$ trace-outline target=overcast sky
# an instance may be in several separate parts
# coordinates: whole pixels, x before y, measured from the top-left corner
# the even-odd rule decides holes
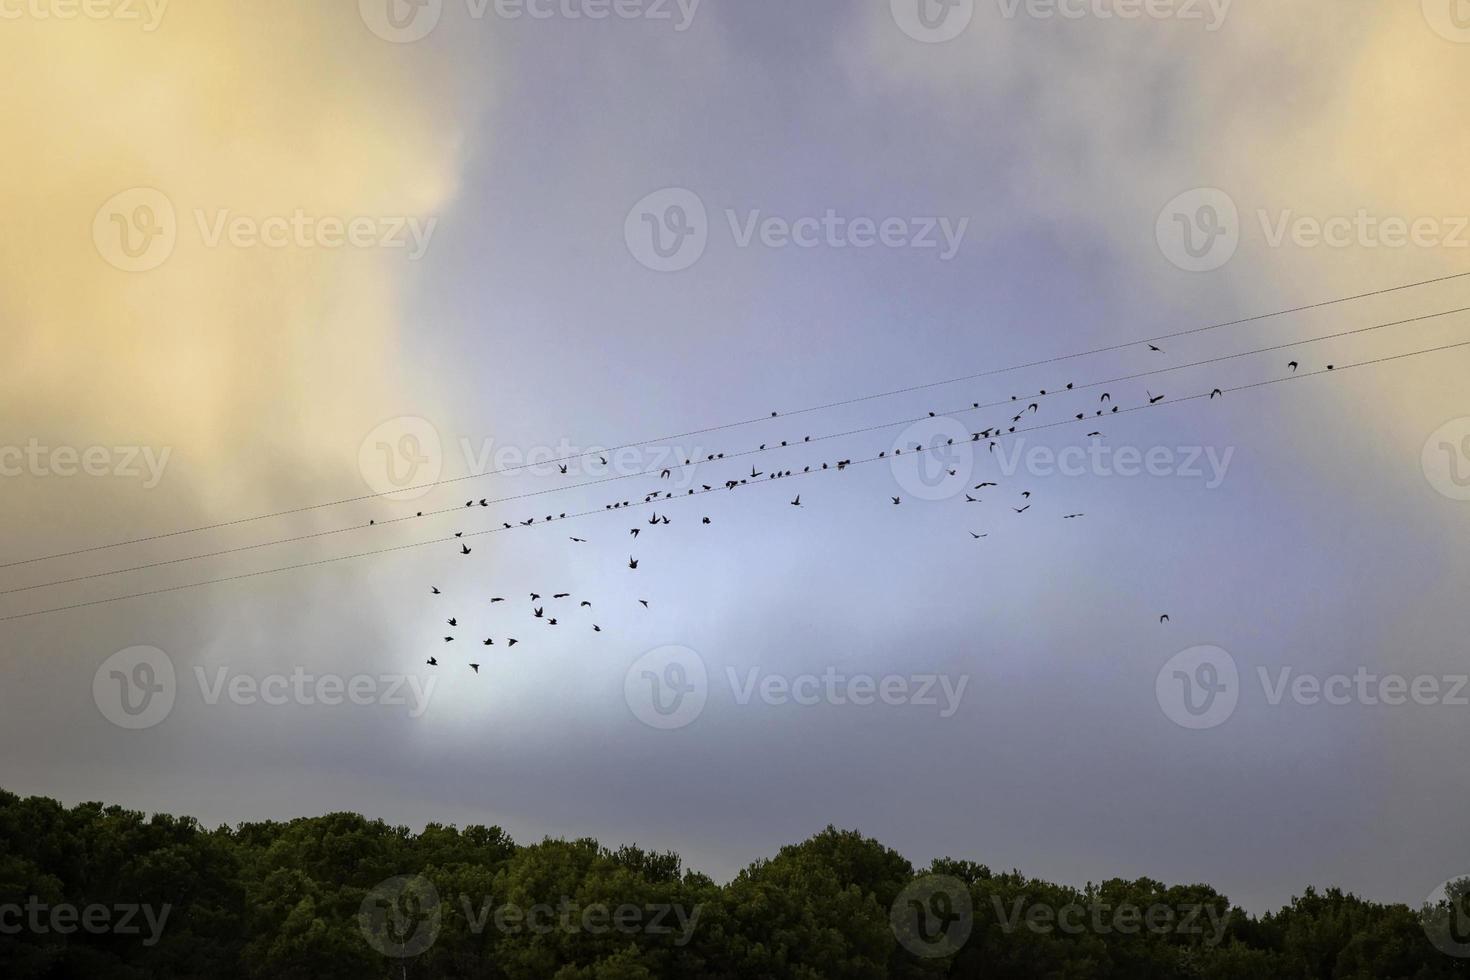
[[[322,532],[338,533],[0,596],[0,618],[426,541],[465,531],[472,555],[448,542],[0,623],[0,786],[16,792],[191,814],[210,824],[353,810],[398,823],[496,823],[522,841],[565,835],[673,849],[717,879],[833,823],[875,836],[920,864],[946,854],[1075,884],[1116,876],[1207,882],[1259,912],[1316,883],[1413,903],[1470,866],[1463,827],[1470,581],[1470,347],[1355,368],[1353,363],[1470,340],[1466,313],[1191,368],[1226,355],[1470,306],[1465,278],[1159,342],[1159,353],[1133,341],[1467,271],[1470,137],[1457,94],[1470,82],[1470,38],[1448,3],[1089,2],[770,0],[310,5],[270,0],[240,5],[136,5],[99,20],[58,18],[44,2],[0,23],[6,152],[0,159],[0,318],[10,370],[0,398],[4,563],[432,482],[449,484],[0,570],[4,590]],[[943,451],[943,467],[885,460],[610,514],[604,503],[883,452],[1010,423],[1011,407],[959,411],[1050,390],[1023,426],[1090,419]],[[1115,351],[799,414],[811,407],[1126,343]],[[631,444],[639,451],[498,476],[487,470]],[[683,469],[673,463],[810,438],[814,444]],[[366,704],[322,704],[320,678],[358,684]],[[1420,695],[1381,704],[1388,674]],[[468,511],[464,501],[545,493]],[[535,591],[559,626],[532,618]]]

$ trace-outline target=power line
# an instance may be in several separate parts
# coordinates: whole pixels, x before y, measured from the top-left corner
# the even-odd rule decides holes
[[[316,567],[354,559],[379,556],[432,545],[461,541],[460,536],[423,541],[185,584],[0,617],[0,622],[6,622],[238,581],[282,572]],[[1245,391],[1294,380],[1340,373],[1359,367],[1373,366],[1423,355],[1470,347],[1470,340],[1335,366],[1332,370],[1324,369],[1222,389],[1222,393]],[[706,494],[752,486],[765,486],[776,481],[767,480],[756,483],[741,483],[731,488],[717,487],[687,495],[646,501],[642,504],[629,504],[629,508],[660,503],[666,504]],[[1121,410],[1118,415],[1186,403],[1209,398],[1212,392],[1204,392],[1154,404],[1141,405]],[[791,478],[839,471],[861,464],[892,459],[886,454],[845,462],[844,467],[793,473]],[[1001,434],[998,438],[1038,431],[1095,419],[1068,419],[1019,429],[1014,433]],[[465,533],[465,539],[524,527],[516,525]],[[569,514],[565,520],[608,513],[606,507]],[[918,452],[933,452],[942,447],[935,446]]]
[[[0,595],[15,595],[21,592],[33,592],[39,589],[48,589],[54,586],[64,585],[123,574],[131,572],[145,572],[149,569],[160,569],[189,561],[202,561],[208,558],[219,558],[246,551],[257,551],[277,545],[295,544],[302,541],[311,541],[316,538],[325,538],[354,530],[365,530],[371,527],[385,527],[425,517],[441,517],[445,514],[465,514],[466,507],[443,507],[439,510],[421,511],[412,517],[395,517],[366,525],[352,525],[345,527],[334,527],[330,530],[317,530],[288,538],[279,538],[274,541],[264,541],[251,545],[240,545],[236,547],[173,558],[117,569],[69,577],[69,579],[57,579],[52,582],[39,582],[35,585],[24,585],[11,589],[0,589]],[[1081,391],[1140,379],[1201,366],[1252,356],[1256,354],[1265,354],[1309,344],[1363,334],[1388,328],[1435,319],[1442,316],[1451,316],[1456,313],[1470,313],[1470,307],[1460,307],[1454,310],[1445,310],[1440,313],[1429,313],[1387,323],[1380,323],[1322,336],[1313,336],[1302,341],[1293,341],[1288,344],[1278,344],[1271,347],[1260,347],[1253,350],[1219,356],[1186,364],[1177,364],[1122,376],[1122,378],[1111,378],[1106,381],[1094,381],[1059,391],[1055,389],[1048,394],[1028,395],[1028,397],[1045,398],[1066,394],[1070,391]],[[646,476],[653,476],[660,468],[656,466],[652,469],[594,480],[586,480],[580,483],[568,483],[562,486],[549,486],[543,489],[488,500],[487,504],[499,504],[536,497],[595,486]],[[806,445],[812,442],[825,442],[831,439],[840,439],[869,432],[878,432],[883,429],[896,429],[902,425],[908,425],[928,419],[929,416],[920,416],[913,419],[901,419],[896,422],[885,422],[875,425],[817,436],[796,445]],[[973,404],[969,407],[943,413],[947,416],[955,416],[989,408],[1014,405],[1014,399],[982,404]],[[773,447],[768,450],[747,450],[740,453],[720,454],[720,461],[728,457],[732,460],[762,453],[773,453],[783,447]],[[682,470],[710,460],[701,460],[696,463],[688,463],[669,468]]]
[[[1218,329],[1246,324],[1468,277],[1469,271],[1369,291],[1137,340],[988,370],[972,374],[844,399],[790,411],[778,417],[791,417],[932,388],[1125,349],[1130,347],[1180,338]],[[501,468],[399,489],[386,493],[366,494],[124,540],[0,564],[0,569],[15,567],[245,524],[373,499],[414,490],[425,490],[489,476],[511,473],[537,465],[567,462],[589,458],[597,453],[583,453],[534,463]],[[603,451],[609,453],[656,443],[716,432],[769,420],[773,416],[762,416],[623,444]]]
[[[296,543],[317,538],[450,514],[464,514],[467,508],[457,506],[419,513],[411,517],[391,518],[369,524],[358,524],[208,552],[2,590],[0,596],[16,594],[138,571],[142,571],[194,561],[212,559],[278,545]],[[1470,306],[1363,327],[1326,335],[1219,356],[1185,364],[1169,366],[1030,396],[1039,399],[1102,387],[1192,368],[1390,328],[1470,311]],[[486,504],[498,504],[652,475],[659,471],[657,466],[652,469],[559,486],[488,500]],[[811,438],[798,445],[827,441],[922,422],[928,415],[877,424]],[[1014,398],[944,412],[946,417],[1014,404]],[[774,447],[720,454],[719,459],[738,459],[792,447]],[[708,460],[673,467],[683,470]]]

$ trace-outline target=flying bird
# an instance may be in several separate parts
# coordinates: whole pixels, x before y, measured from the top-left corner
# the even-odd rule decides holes
[[[1223,397],[1223,393],[1220,388],[1216,388],[1211,391],[1210,398],[1212,400],[1216,397]]]
[[[554,594],[552,599],[561,599],[565,598],[570,597],[571,594],[567,593],[562,593],[558,594]]]
[[[457,618],[451,618],[447,620],[447,624],[453,627],[458,627]]]
[[[426,665],[435,667],[438,666],[438,662],[436,658],[431,657],[426,661]]]
[[[790,502],[791,506],[801,507],[800,497],[799,493],[794,500]]]
[[[1294,360],[1290,362],[1289,361],[1288,366],[1291,371],[1294,372],[1298,369],[1299,365],[1297,361]]]
[[[575,538],[577,537],[571,537],[570,540],[576,543],[587,543],[585,539]]]
[[[1024,507],[1019,509],[1013,508],[1016,513],[1020,514],[1024,513],[1030,509],[1031,505],[1028,504]]]
[[[633,570],[636,570],[638,567],[638,560],[630,556],[628,567]]]
[[[580,607],[591,607],[593,603],[585,600],[580,603]]]
[[[507,645],[512,647],[520,641],[514,638],[508,638]]]
[[[530,596],[530,600],[534,602],[540,600],[541,596],[535,592],[529,594]]]
[[[1165,614],[1160,616],[1160,623],[1163,624],[1169,623],[1171,621],[1169,615]]]
[[[494,642],[492,638],[488,638],[483,641],[483,646],[493,646]]]
[[[461,549],[461,555],[468,556],[473,551],[466,545],[462,544]]]
[[[893,505],[901,505],[901,498],[896,496],[891,498]]]
[[[650,607],[649,606],[649,601],[647,600],[641,599],[637,600],[646,608]]]
[[[978,534],[974,532],[970,532],[973,539],[980,539],[988,537],[988,534]]]
[[[602,631],[600,626],[594,624],[593,627],[594,632],[598,632],[600,633]]]
[[[1165,396],[1152,396],[1151,392],[1147,392],[1148,396],[1148,400],[1150,405],[1155,404],[1164,399]]]
[[[436,587],[431,587],[431,594],[438,595],[442,594],[440,590]]]
[[[1150,343],[1148,346],[1149,350],[1156,352],[1163,352],[1161,348],[1155,345]]]
[[[568,472],[568,466],[565,464],[559,464],[559,470],[562,475],[566,475]]]
[[[507,601],[502,597],[492,597],[489,601],[493,604],[502,602]]]
[[[472,663],[468,665],[477,675],[479,673],[480,665],[476,663]]]
[[[534,618],[544,618],[544,607],[535,607],[533,610]]]

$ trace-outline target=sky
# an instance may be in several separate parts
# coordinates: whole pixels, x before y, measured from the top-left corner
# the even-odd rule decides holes
[[[0,0],[1,155],[0,324],[10,371],[0,393],[0,739],[0,786],[14,792],[194,815],[209,825],[352,810],[398,823],[499,824],[523,842],[564,835],[672,849],[719,880],[832,822],[876,837],[921,865],[945,855],[1075,884],[1119,876],[1208,883],[1261,912],[1316,884],[1415,905],[1446,879],[1470,872],[1459,816],[1470,797],[1456,765],[1470,705],[1463,683],[1470,575],[1470,348],[1351,366],[1469,339],[1470,279],[1395,288],[1470,272],[1470,136],[1457,97],[1470,78],[1470,14],[1451,0],[1374,4],[1087,0],[745,0],[439,0],[322,5]],[[795,475],[645,508],[643,496],[739,480],[749,467]],[[1030,427],[993,450],[964,436],[1009,421],[1012,394]],[[1139,341],[1381,290],[1380,294],[1141,345]],[[1232,355],[1434,314],[1445,315],[1261,354]],[[324,703],[320,680],[359,685],[360,702]],[[907,450],[960,435],[937,468]],[[804,465],[886,457],[808,476]],[[531,591],[561,624],[535,621]]]

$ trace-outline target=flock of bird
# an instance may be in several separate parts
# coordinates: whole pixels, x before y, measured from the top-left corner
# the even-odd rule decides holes
[[[680,494],[659,487],[641,496],[643,505],[747,486],[756,481],[764,482],[825,471],[844,471],[855,464],[851,458],[810,463],[800,468],[763,471],[752,465],[749,475],[728,479],[718,484],[700,484],[699,489],[690,488]],[[988,451],[993,453],[1003,437],[1015,434],[1024,417],[1040,413],[1040,398],[1075,390],[1073,382],[1058,389],[1041,389],[1032,396],[1011,395],[1010,402],[1025,406],[1000,423],[968,433],[970,443],[986,442]],[[530,621],[539,622],[549,628],[574,624],[567,614],[550,615],[540,592],[528,592]],[[878,453],[873,460],[932,452],[955,443],[954,437],[941,444],[900,447]],[[653,510],[645,523],[628,529],[628,535],[635,543],[644,532],[672,525],[672,517]],[[568,518],[568,513],[562,512],[502,523],[502,530],[546,524]],[[1022,490],[1010,500],[1009,509],[1019,517],[1033,510],[1033,491]],[[1103,392],[1090,416],[1096,418],[1117,414],[1120,410],[1111,392]],[[1002,489],[997,482],[983,481],[963,493],[964,504],[982,504],[986,501],[975,493]],[[805,436],[798,442],[760,443],[757,452],[812,443],[812,436]],[[603,511],[614,512],[637,506],[633,498],[604,503]],[[702,460],[684,458],[683,467],[724,460],[726,453],[710,453]],[[573,616],[594,608],[591,600],[583,599],[571,607]],[[603,633],[602,627],[585,615],[578,623],[593,633]],[[465,509],[488,508],[491,502],[488,498],[466,500]],[[631,572],[638,572],[641,559],[630,553],[625,567]],[[577,597],[563,591],[549,596],[557,605]],[[1145,391],[1146,405],[1156,405],[1167,397]],[[502,634],[503,646],[508,649],[522,642],[519,638]],[[967,531],[973,541],[990,538],[990,531]],[[471,556],[473,549],[460,541],[458,552],[461,557]],[[446,621],[451,630],[459,630],[459,616],[451,615]],[[459,638],[452,632],[442,637],[442,645],[457,643]],[[661,468],[659,478],[667,481],[673,477],[673,468]],[[1085,513],[1060,514],[1062,520],[1084,519]],[[787,503],[798,508],[805,506],[800,493]],[[889,495],[890,506],[902,506],[903,496]],[[498,605],[508,601],[504,596],[490,597],[488,605]],[[497,646],[494,636],[478,640],[485,647]],[[440,667],[439,656],[430,656],[426,662],[429,667]],[[1208,399],[1223,398],[1223,389],[1214,387]],[[1090,417],[1086,410],[1065,421],[1080,421]],[[482,665],[472,661],[465,666],[478,675]],[[1287,369],[1294,374],[1299,368],[1299,361],[1288,362]],[[439,586],[430,586],[431,596],[444,596]],[[569,537],[573,544],[588,544],[588,539]],[[700,520],[701,525],[712,525],[712,517],[705,515]],[[1103,437],[1101,430],[1087,433],[1088,438]],[[558,464],[561,475],[568,475],[568,465]],[[644,610],[651,607],[648,599],[638,599]],[[1160,624],[1169,624],[1170,618],[1166,613],[1159,618]],[[1149,343],[1149,351],[1164,353],[1159,347]],[[970,410],[981,409],[980,402],[973,402]],[[598,455],[602,465],[608,465],[607,457]],[[927,417],[936,419],[940,414],[930,411]],[[950,469],[949,476],[957,476],[957,470]],[[462,531],[455,534],[456,539],[464,537]]]

